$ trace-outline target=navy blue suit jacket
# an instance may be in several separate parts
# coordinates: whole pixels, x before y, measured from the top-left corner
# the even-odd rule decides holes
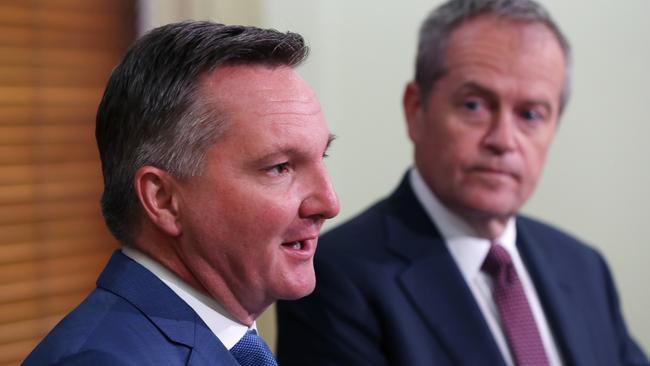
[[[210,365],[239,366],[229,352],[193,310],[170,289],[149,271],[123,254],[116,250],[97,282],[97,288],[74,310],[61,321],[28,356],[22,365],[29,366],[68,365],[90,365],[94,366],[113,365]]]
[[[389,197],[373,206],[357,217],[323,236],[319,245],[315,261],[317,284],[314,294],[295,302],[281,302],[277,305],[279,329],[278,338],[278,361],[281,366],[305,365],[398,366],[473,366],[478,365],[501,366],[505,364],[482,314],[441,236],[412,192],[408,179],[404,179],[398,189]],[[534,282],[565,365],[586,366],[649,365],[648,361],[628,333],[621,314],[614,284],[606,265],[599,254],[571,237],[544,224],[522,217],[517,217],[517,245]]]

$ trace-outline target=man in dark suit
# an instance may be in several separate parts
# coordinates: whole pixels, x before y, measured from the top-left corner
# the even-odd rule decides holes
[[[278,359],[283,366],[304,365],[435,366],[456,365],[578,365],[583,366],[648,365],[648,360],[626,331],[613,282],[601,255],[574,238],[540,222],[518,215],[519,210],[535,189],[569,92],[570,45],[545,10],[530,0],[451,0],[432,12],[421,26],[415,80],[406,86],[403,102],[409,135],[414,145],[414,165],[393,194],[324,236],[316,258],[317,286],[313,294],[299,301],[278,303],[279,330]]]
[[[277,299],[295,299],[310,293],[315,285],[312,259],[322,222],[338,213],[339,207],[322,160],[332,139],[314,93],[293,69],[306,57],[307,49],[301,35],[241,26],[228,26],[207,22],[182,22],[157,28],[136,42],[112,74],[98,110],[96,132],[105,185],[101,206],[108,227],[121,243],[97,281],[97,287],[85,301],[63,319],[25,360],[24,365],[277,365],[272,353],[255,331],[255,318]]]

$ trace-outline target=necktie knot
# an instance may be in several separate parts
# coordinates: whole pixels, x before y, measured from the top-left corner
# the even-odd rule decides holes
[[[506,249],[499,245],[494,242],[491,246],[487,256],[482,266],[482,270],[486,272],[494,278],[497,279],[502,278],[503,274],[507,275],[513,267],[512,260]]]
[[[258,336],[255,330],[249,330],[230,351],[231,353],[241,366],[277,366],[277,363],[271,351],[262,338]]]

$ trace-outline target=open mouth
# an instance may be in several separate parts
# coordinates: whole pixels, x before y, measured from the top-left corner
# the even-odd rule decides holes
[[[281,247],[283,248],[285,253],[292,257],[302,260],[306,260],[311,258],[314,255],[316,247],[316,238],[308,238],[308,239],[293,241],[282,243]]]
[[[293,250],[301,250],[305,247],[305,243],[302,241],[296,241],[294,242],[284,243],[282,244],[283,246]]]

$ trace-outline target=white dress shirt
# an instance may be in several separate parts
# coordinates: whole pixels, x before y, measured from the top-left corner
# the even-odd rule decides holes
[[[492,293],[493,282],[490,276],[481,271],[481,267],[488,253],[491,244],[490,240],[478,236],[475,231],[463,220],[444,206],[434,195],[425,182],[416,168],[412,168],[409,175],[410,183],[416,197],[438,229],[445,240],[447,247],[459,268],[479,307],[507,364],[514,366],[512,356],[508,346],[506,338],[500,324],[500,317]],[[516,271],[519,277],[540,333],[541,339],[551,366],[562,366],[560,355],[536,291],[529,274],[525,267],[516,245],[516,225],[515,218],[510,218],[503,232],[496,241],[505,248],[511,257]]]
[[[230,318],[226,311],[213,299],[193,288],[160,264],[145,254],[131,247],[124,246],[121,250],[127,256],[146,268],[164,283],[177,295],[193,309],[229,351],[245,334],[250,329],[256,329],[255,323],[249,328],[245,325],[241,324]]]

